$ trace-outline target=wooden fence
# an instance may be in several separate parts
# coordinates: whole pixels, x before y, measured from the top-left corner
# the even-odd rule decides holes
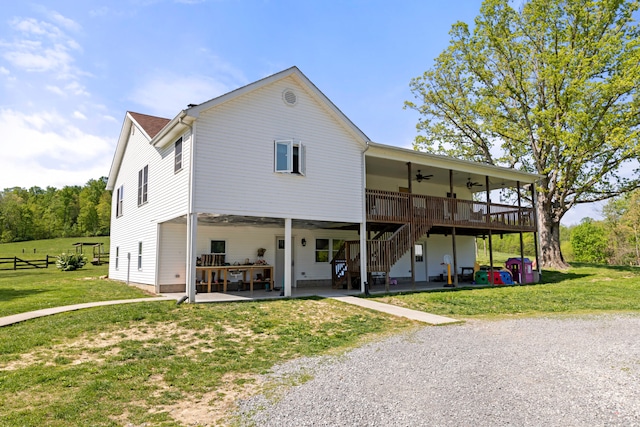
[[[0,270],[17,270],[21,269],[42,268],[47,268],[51,264],[55,264],[56,260],[56,257],[46,255],[46,259],[32,260],[26,260],[16,257],[12,257],[4,258],[0,257]],[[7,267],[8,264],[11,267]]]

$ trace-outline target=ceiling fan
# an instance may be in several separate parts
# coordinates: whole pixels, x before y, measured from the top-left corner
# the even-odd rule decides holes
[[[471,190],[473,187],[477,186],[481,186],[483,185],[478,182],[472,181],[471,182],[471,178],[468,178],[468,182],[466,184],[467,188]]]
[[[433,174],[425,175],[421,174],[421,170],[418,170],[417,174],[416,175],[416,180],[417,182],[421,182],[424,180],[428,180],[433,177]]]

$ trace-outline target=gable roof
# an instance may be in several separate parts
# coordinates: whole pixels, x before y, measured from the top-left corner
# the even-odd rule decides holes
[[[331,115],[358,141],[365,147],[369,142],[369,138],[328,98],[295,66],[264,78],[197,105],[191,105],[185,110],[180,111],[173,119],[169,119],[133,112],[127,112],[121,132],[109,175],[107,189],[113,190],[116,178],[120,168],[132,124],[135,122],[147,136],[149,143],[156,147],[161,147],[172,142],[175,135],[185,131],[198,117],[201,112],[215,107],[245,94],[259,89],[285,78],[292,77],[307,90],[319,103]]]
[[[128,113],[142,129],[143,129],[150,139],[152,139],[171,121],[170,119],[139,113],[129,111]]]
[[[189,108],[185,111],[187,115],[197,118],[202,111],[207,110],[221,104],[229,101],[247,93],[251,92],[288,77],[292,77],[308,90],[317,101],[326,108],[328,112],[332,115],[355,137],[365,144],[370,141],[367,135],[363,132],[323,93],[295,66],[292,67],[259,80],[202,103]]]

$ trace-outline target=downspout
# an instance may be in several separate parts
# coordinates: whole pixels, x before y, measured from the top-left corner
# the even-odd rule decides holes
[[[366,191],[367,186],[366,179],[366,151],[370,148],[369,141],[365,141],[366,146],[362,153],[362,162],[361,162],[363,190],[362,209],[362,220],[360,226],[360,268],[361,292],[368,294],[368,272],[367,267],[368,263],[367,242],[367,215],[366,202],[367,198]]]
[[[190,147],[189,168],[188,191],[187,220],[187,225],[186,276],[185,290],[190,303],[195,303],[196,286],[195,285],[195,260],[194,256],[195,250],[195,244],[193,232],[194,227],[193,220],[194,202],[195,172],[195,155],[196,149],[195,130],[193,125],[188,124],[183,121],[183,117],[180,117],[179,123],[190,128]],[[195,220],[197,223],[197,216]]]

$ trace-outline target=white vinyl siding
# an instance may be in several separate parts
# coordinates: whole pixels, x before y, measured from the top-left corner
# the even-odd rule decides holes
[[[233,99],[210,110],[201,111],[198,119],[196,135],[197,145],[194,196],[194,211],[267,217],[287,217],[358,223],[362,221],[362,205],[364,186],[362,175],[362,160],[364,145],[318,102],[291,77]],[[306,179],[294,179],[286,173],[275,173],[274,141],[304,141],[302,169]],[[282,93],[286,87],[296,90],[298,102],[293,108],[282,102]]]
[[[109,277],[118,280],[127,280],[127,273],[129,270],[129,281],[136,283],[154,285],[156,280],[158,232],[163,222],[186,215],[188,204],[189,159],[192,139],[190,133],[182,134],[182,168],[188,172],[176,174],[174,170],[175,166],[174,144],[170,143],[161,148],[153,147],[141,131],[129,137],[114,187],[126,186],[137,188],[140,171],[147,166],[149,170],[148,194],[150,198],[144,209],[137,209],[138,196],[137,191],[129,191],[123,197],[122,210],[128,213],[111,223],[111,262],[109,268]],[[141,261],[141,270],[137,269],[138,242],[144,242],[144,251]],[[119,263],[117,271],[115,267],[115,247],[119,247]],[[117,203],[113,203],[112,217],[115,217]],[[174,265],[171,263],[171,274],[176,275]],[[184,272],[180,272],[181,278],[172,280],[185,280]],[[183,254],[181,262],[186,262]],[[181,244],[186,247],[186,240]]]
[[[160,251],[158,259],[158,283],[161,285],[168,285],[185,284],[186,278],[186,247],[187,231],[186,224],[165,223],[160,225],[160,232],[159,243]]]

